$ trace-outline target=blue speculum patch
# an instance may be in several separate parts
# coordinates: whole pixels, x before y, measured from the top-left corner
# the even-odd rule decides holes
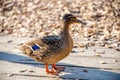
[[[32,48],[34,51],[39,49],[41,48],[37,45],[35,43],[32,47]]]

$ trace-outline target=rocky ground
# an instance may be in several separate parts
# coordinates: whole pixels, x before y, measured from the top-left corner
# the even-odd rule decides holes
[[[40,37],[45,35],[49,35],[58,34],[62,28],[62,19],[63,15],[67,13],[71,13],[75,15],[81,20],[87,23],[86,25],[77,24],[72,26],[71,27],[71,33],[74,39],[77,40],[88,41],[78,45],[82,46],[86,45],[90,46],[94,46],[93,45],[105,47],[109,48],[113,48],[119,51],[120,51],[120,1],[118,0],[83,0],[56,0],[58,1],[54,0],[6,0],[8,1],[1,0],[0,3],[0,28],[0,35],[7,35],[23,37]]]

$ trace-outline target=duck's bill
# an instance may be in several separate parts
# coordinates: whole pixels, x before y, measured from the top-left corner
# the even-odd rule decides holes
[[[81,23],[85,25],[86,25],[86,22],[80,21],[82,20],[77,20],[77,23]]]

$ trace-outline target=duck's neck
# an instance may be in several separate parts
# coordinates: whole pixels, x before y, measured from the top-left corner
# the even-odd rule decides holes
[[[61,37],[66,40],[72,39],[70,35],[69,29],[70,25],[71,24],[65,24],[64,22],[63,27],[64,25],[61,35]]]
[[[70,24],[64,23],[63,26],[64,26],[63,31],[64,34],[69,34],[69,28]]]
[[[70,53],[71,49],[72,51],[73,45],[73,41],[69,31],[70,24],[64,24],[64,26],[63,31],[61,36],[63,36],[61,38],[63,42],[65,48],[68,52],[66,53]]]

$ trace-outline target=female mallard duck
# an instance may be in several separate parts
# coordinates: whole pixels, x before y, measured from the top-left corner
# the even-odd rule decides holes
[[[64,14],[63,21],[64,26],[63,30],[62,30],[60,35],[56,36],[46,36],[42,38],[39,38],[35,40],[25,43],[24,44],[20,46],[20,51],[21,49],[24,53],[25,54],[31,57],[35,60],[39,62],[41,62],[45,64],[46,66],[46,72],[49,74],[57,74],[59,71],[60,70],[64,68],[60,67],[56,67],[55,63],[63,59],[68,56],[71,51],[72,51],[73,45],[73,41],[71,36],[70,35],[69,30],[69,26],[74,23],[83,23],[83,22],[77,19],[74,15],[70,14],[66,14],[65,16]],[[48,67],[48,64],[51,64],[52,66],[52,70],[50,71]]]

